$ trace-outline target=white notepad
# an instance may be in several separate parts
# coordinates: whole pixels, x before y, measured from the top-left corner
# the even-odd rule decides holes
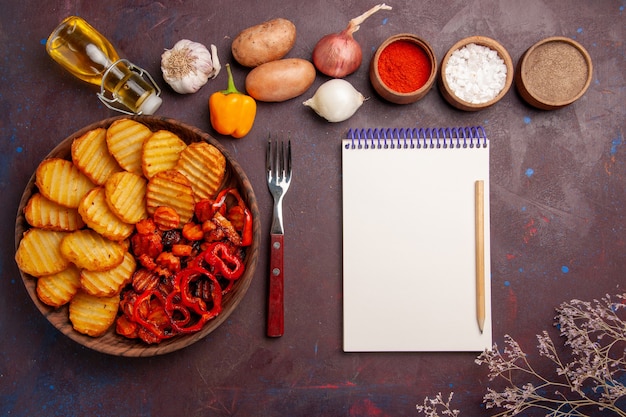
[[[343,245],[343,345],[346,352],[369,351],[481,351],[492,347],[490,280],[489,199],[489,142],[483,128],[420,129],[369,129],[351,130],[342,142]],[[477,317],[477,298],[475,202],[475,182],[484,180],[484,262],[485,318],[483,332],[479,328]]]

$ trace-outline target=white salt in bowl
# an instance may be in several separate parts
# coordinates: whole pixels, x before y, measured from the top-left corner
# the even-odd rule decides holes
[[[514,69],[512,60],[506,49],[498,42],[490,38],[482,36],[473,36],[462,39],[451,47],[443,58],[440,66],[439,83],[440,92],[449,104],[461,110],[470,111],[478,111],[491,106],[503,98],[509,90],[512,84],[514,76]]]

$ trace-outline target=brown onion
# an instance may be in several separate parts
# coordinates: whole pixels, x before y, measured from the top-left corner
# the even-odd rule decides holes
[[[370,16],[379,10],[391,10],[392,8],[384,4],[379,4],[361,15],[351,20],[346,28],[342,32],[329,34],[320,39],[316,45],[313,51],[312,59],[315,66],[318,70],[326,75],[337,78],[342,78],[356,71],[362,63],[362,51],[360,45],[353,37],[353,33],[359,30],[361,24]]]

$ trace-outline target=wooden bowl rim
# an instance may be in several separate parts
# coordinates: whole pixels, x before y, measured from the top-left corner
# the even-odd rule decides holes
[[[501,100],[509,91],[514,79],[514,69],[513,62],[510,55],[504,46],[494,39],[484,36],[477,35],[464,38],[452,45],[443,57],[440,67],[440,85],[443,89],[444,97],[455,107],[470,111],[481,110],[491,106]],[[450,58],[454,51],[472,43],[487,47],[496,51],[503,60],[507,68],[507,73],[504,87],[494,98],[486,102],[478,104],[470,103],[456,96],[450,88],[445,76],[445,69]]]
[[[378,47],[371,61],[370,72],[375,80],[374,85],[375,89],[385,98],[391,101],[401,104],[413,102],[422,97],[431,89],[433,84],[436,79],[438,68],[438,62],[434,51],[430,44],[422,38],[412,33],[401,33],[389,37]],[[382,80],[378,68],[378,61],[382,52],[392,43],[401,40],[409,41],[417,45],[425,51],[431,62],[431,72],[428,79],[422,87],[414,91],[406,93],[398,92],[389,88]]]
[[[541,40],[530,47],[522,56],[518,64],[517,77],[517,84],[523,85],[523,95],[524,99],[530,102],[537,107],[545,109],[557,109],[571,104],[584,95],[591,83],[593,75],[593,66],[591,58],[587,50],[579,43],[573,39],[561,36],[553,36]],[[587,74],[587,78],[584,85],[578,93],[570,99],[561,101],[551,101],[538,97],[535,92],[528,89],[527,79],[523,71],[526,61],[535,51],[549,43],[564,43],[575,48],[581,54],[587,65],[588,70]]]
[[[225,300],[229,303],[220,314],[197,333],[178,336],[164,341],[159,344],[148,345],[137,339],[129,339],[116,334],[114,324],[103,336],[94,338],[75,331],[69,322],[67,305],[57,308],[50,307],[39,300],[36,293],[36,278],[24,273],[20,269],[20,275],[29,295],[39,310],[54,327],[69,338],[86,347],[99,352],[116,356],[139,357],[148,357],[170,353],[188,346],[202,339],[221,325],[236,308],[244,297],[253,279],[259,254],[261,229],[259,208],[252,186],[247,176],[239,164],[217,140],[198,128],[168,117],[143,116],[116,116],[93,123],[78,130],[57,144],[44,159],[55,157],[69,158],[70,142],[91,130],[100,127],[108,127],[116,120],[128,118],[145,124],[154,131],[162,128],[170,130],[187,142],[189,135],[196,139],[188,142],[204,140],[219,149],[224,155],[227,161],[227,168],[232,176],[231,181],[236,181],[242,197],[246,202],[253,215],[253,242],[246,252],[246,270],[231,292],[225,295]],[[26,221],[23,210],[30,197],[36,189],[34,172],[26,186],[19,205],[15,225],[15,250],[17,250],[23,234],[30,227]]]

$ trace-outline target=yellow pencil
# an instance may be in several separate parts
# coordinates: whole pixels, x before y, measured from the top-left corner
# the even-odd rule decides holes
[[[484,237],[484,180],[478,180],[475,184],[475,232],[476,254],[476,311],[478,326],[481,333],[483,332],[485,319],[485,282]]]

